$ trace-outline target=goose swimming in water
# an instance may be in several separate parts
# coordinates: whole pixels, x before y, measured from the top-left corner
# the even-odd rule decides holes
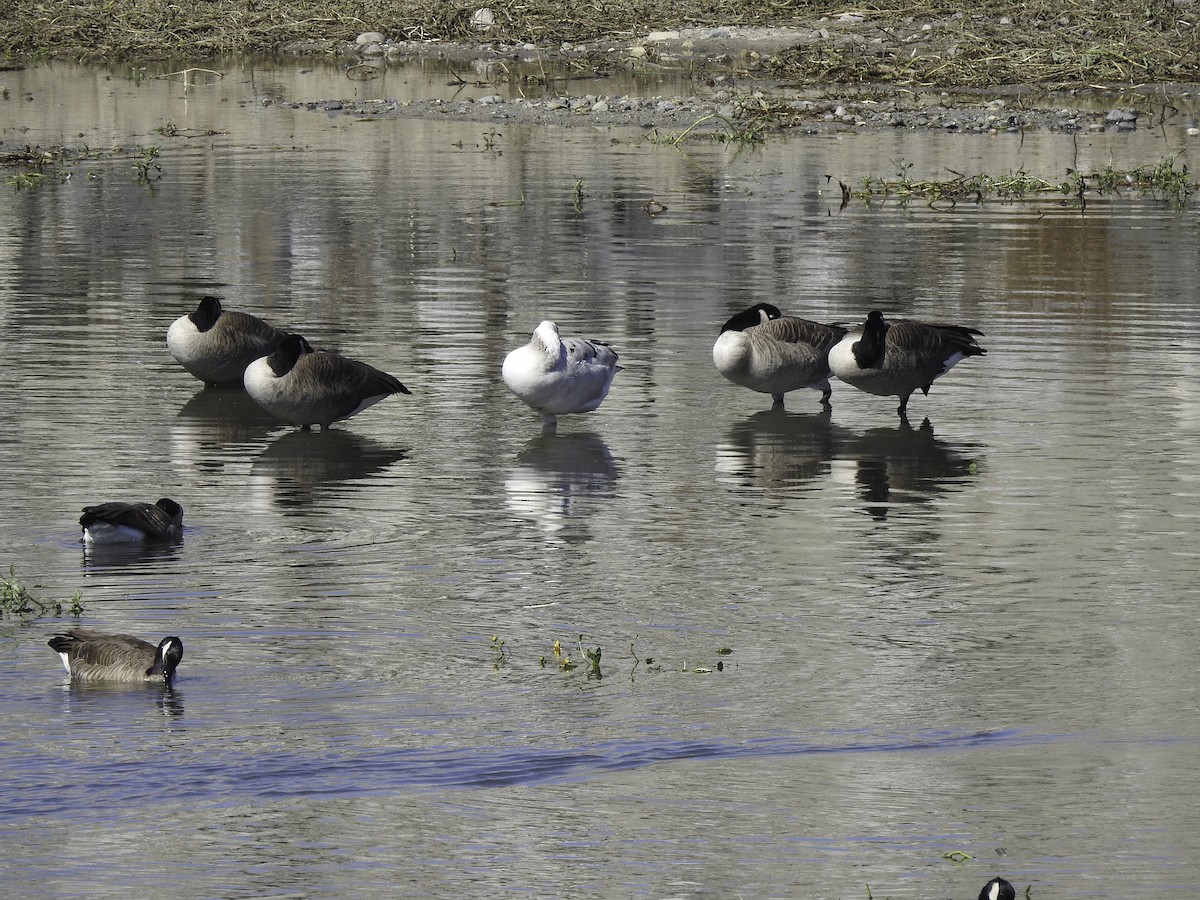
[[[822,324],[797,317],[785,316],[773,304],[759,303],[729,319],[723,326],[712,351],[715,367],[729,381],[758,392],[771,394],[775,404],[782,404],[787,392],[803,388],[822,391],[821,403],[828,405],[831,397],[829,351],[847,333],[844,327]]]
[[[624,368],[617,364],[618,355],[605,343],[578,338],[561,338],[558,326],[553,321],[543,321],[535,330],[530,341],[507,354],[502,369],[503,381],[515,395],[534,410],[541,413],[544,426],[549,429],[556,427],[558,415],[589,412],[598,408],[608,393],[615,374]]]
[[[978,900],[1015,900],[1016,894],[1014,886],[1006,880],[1000,877],[996,877],[987,882],[979,894]]]
[[[182,533],[183,508],[176,502],[168,498],[162,498],[154,504],[146,503],[111,502],[85,507],[79,520],[82,530],[83,539],[87,545],[106,544],[123,544],[145,542],[168,542],[178,539]]]
[[[867,393],[900,397],[898,413],[905,418],[909,397],[919,387],[926,396],[933,381],[943,375],[962,359],[987,353],[974,339],[982,334],[979,330],[955,325],[929,324],[906,319],[885,320],[880,311],[871,311],[861,329],[849,332],[830,350],[829,361],[833,374],[843,381]]]
[[[266,410],[279,418],[307,429],[315,424],[327,429],[335,422],[355,415],[370,406],[394,394],[411,394],[410,390],[394,377],[365,363],[328,351],[314,350],[305,338],[297,334],[288,334],[275,352],[254,361],[245,369],[244,382],[247,393]]]
[[[167,346],[172,356],[191,374],[209,386],[242,386],[245,368],[255,360],[276,351],[285,334],[257,317],[247,314],[223,310],[220,299],[211,295],[201,298],[195,311],[175,320],[167,331]]]
[[[178,636],[165,637],[157,646],[130,635],[109,634],[83,629],[73,629],[49,638],[48,645],[59,654],[65,668],[72,679],[129,682],[158,682],[169,684],[183,655],[183,644]]]

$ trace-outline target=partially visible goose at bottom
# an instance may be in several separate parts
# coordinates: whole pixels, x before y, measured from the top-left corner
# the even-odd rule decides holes
[[[411,394],[410,390],[394,377],[365,363],[329,351],[314,350],[305,338],[297,334],[288,334],[274,353],[254,361],[245,370],[244,383],[247,393],[266,410],[281,419],[307,429],[315,424],[327,429],[336,421],[345,419],[394,394]]]
[[[162,498],[154,504],[139,502],[108,502],[83,508],[79,521],[85,543],[91,545],[162,542],[174,541],[182,535],[183,507],[169,498]]]
[[[1015,900],[1016,894],[1014,886],[1002,877],[995,877],[986,883],[979,895],[978,900]]]
[[[829,351],[847,333],[844,327],[822,324],[798,317],[784,316],[775,305],[759,303],[729,319],[723,326],[713,349],[713,360],[719,372],[732,383],[772,396],[774,403],[782,405],[786,392],[806,388],[822,391],[821,403],[828,405],[831,397]]]
[[[253,361],[276,350],[285,335],[261,319],[248,314],[224,310],[219,298],[211,296],[201,298],[195,311],[176,319],[167,331],[167,345],[170,353],[188,372],[209,386],[242,386],[245,368]]]
[[[108,634],[85,629],[73,629],[49,638],[48,645],[59,654],[65,668],[72,679],[101,681],[170,683],[183,656],[183,645],[179,636],[164,637],[157,646],[133,636],[124,634]]]
[[[553,321],[545,320],[537,327],[528,343],[511,351],[506,357],[502,369],[502,377],[506,385],[519,399],[541,414],[544,427],[554,429],[558,415],[593,411],[598,408],[607,395],[616,373],[622,370],[616,353],[604,342],[577,338],[561,338],[559,328]]]
[[[901,398],[897,413],[905,417],[909,398],[918,387],[927,396],[932,383],[964,358],[987,353],[974,339],[983,333],[975,329],[956,325],[931,324],[905,319],[886,320],[879,311],[871,311],[862,327],[845,335],[829,354],[830,367],[837,378],[867,393]]]

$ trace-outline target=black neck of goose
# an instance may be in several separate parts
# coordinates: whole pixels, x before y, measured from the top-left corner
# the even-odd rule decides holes
[[[294,334],[288,334],[284,339],[277,350],[268,357],[268,364],[277,377],[282,377],[290,372],[301,355],[306,352],[311,352],[311,348],[302,336]]]
[[[221,315],[222,309],[219,298],[211,296],[204,296],[199,302],[197,309],[189,316],[198,330],[203,333],[208,331],[214,326]]]
[[[875,311],[870,313],[863,328],[862,337],[852,345],[852,351],[859,368],[869,368],[877,366],[884,354],[886,333],[889,327],[879,312]]]
[[[749,328],[762,324],[768,320],[780,318],[782,314],[778,308],[770,304],[760,303],[731,317],[721,328],[721,333],[728,331],[743,331]]]

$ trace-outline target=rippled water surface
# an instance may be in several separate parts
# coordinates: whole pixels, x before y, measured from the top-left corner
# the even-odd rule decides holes
[[[187,648],[175,690],[71,685],[45,641],[61,621],[4,619],[0,658],[5,893],[14,896],[343,896],[866,897],[970,898],[995,873],[1048,897],[1190,897],[1200,876],[1197,475],[1200,236],[1196,213],[1150,199],[1096,197],[1085,210],[1055,201],[946,207],[840,204],[836,183],[872,175],[1026,171],[1039,176],[1194,159],[1196,141],[1168,128],[1123,134],[962,136],[908,132],[780,137],[755,150],[706,143],[654,144],[642,132],[329,116],[304,102],[366,90],[331,68],[240,64],[199,85],[60,65],[0,74],[3,142],[159,148],[160,179],[143,184],[126,154],[79,162],[67,182],[4,192],[0,210],[0,317],[8,361],[0,372],[0,560],[39,597],[83,597],[82,625],[150,637],[180,634]],[[835,384],[832,413],[811,392],[789,395],[784,411],[715,372],[710,347],[726,317],[760,299],[819,321],[859,322],[870,309],[981,328],[988,355],[962,363],[898,420],[894,402]],[[413,388],[322,434],[284,428],[237,391],[204,391],[165,352],[165,329],[204,292],[391,372]],[[502,358],[543,319],[614,345],[625,368],[599,412],[565,419],[551,437],[499,382]],[[84,555],[77,536],[79,508],[99,500],[177,498],[186,508],[183,542],[156,552]],[[584,652],[599,648],[603,678],[588,678]],[[578,665],[564,672],[552,652],[556,640]]]

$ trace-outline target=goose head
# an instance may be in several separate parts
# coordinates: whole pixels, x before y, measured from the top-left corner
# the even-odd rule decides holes
[[[852,351],[856,362],[860,368],[872,368],[878,364],[884,353],[886,335],[889,327],[881,312],[876,309],[869,313],[862,330],[860,338],[852,345]]]
[[[314,352],[313,348],[302,335],[289,333],[281,343],[278,349],[267,358],[268,364],[276,377],[282,377],[288,374],[302,355]]]
[[[771,320],[781,318],[783,312],[777,307],[768,303],[758,303],[730,318],[721,328],[721,333],[728,331],[743,331]]]
[[[168,682],[172,680],[176,669],[183,657],[183,642],[178,636],[170,636],[162,639],[158,645],[153,664],[146,672],[147,678]]]
[[[979,895],[978,900],[1015,900],[1016,894],[1014,886],[1006,880],[1000,877],[995,877],[986,883]]]
[[[169,517],[174,526],[179,527],[182,525],[182,520],[184,511],[181,505],[169,498],[161,498],[154,504],[160,509]]]
[[[195,326],[198,332],[203,333],[209,331],[216,323],[222,314],[222,307],[220,299],[214,296],[204,296],[200,300],[195,311],[189,313],[188,317]]]

